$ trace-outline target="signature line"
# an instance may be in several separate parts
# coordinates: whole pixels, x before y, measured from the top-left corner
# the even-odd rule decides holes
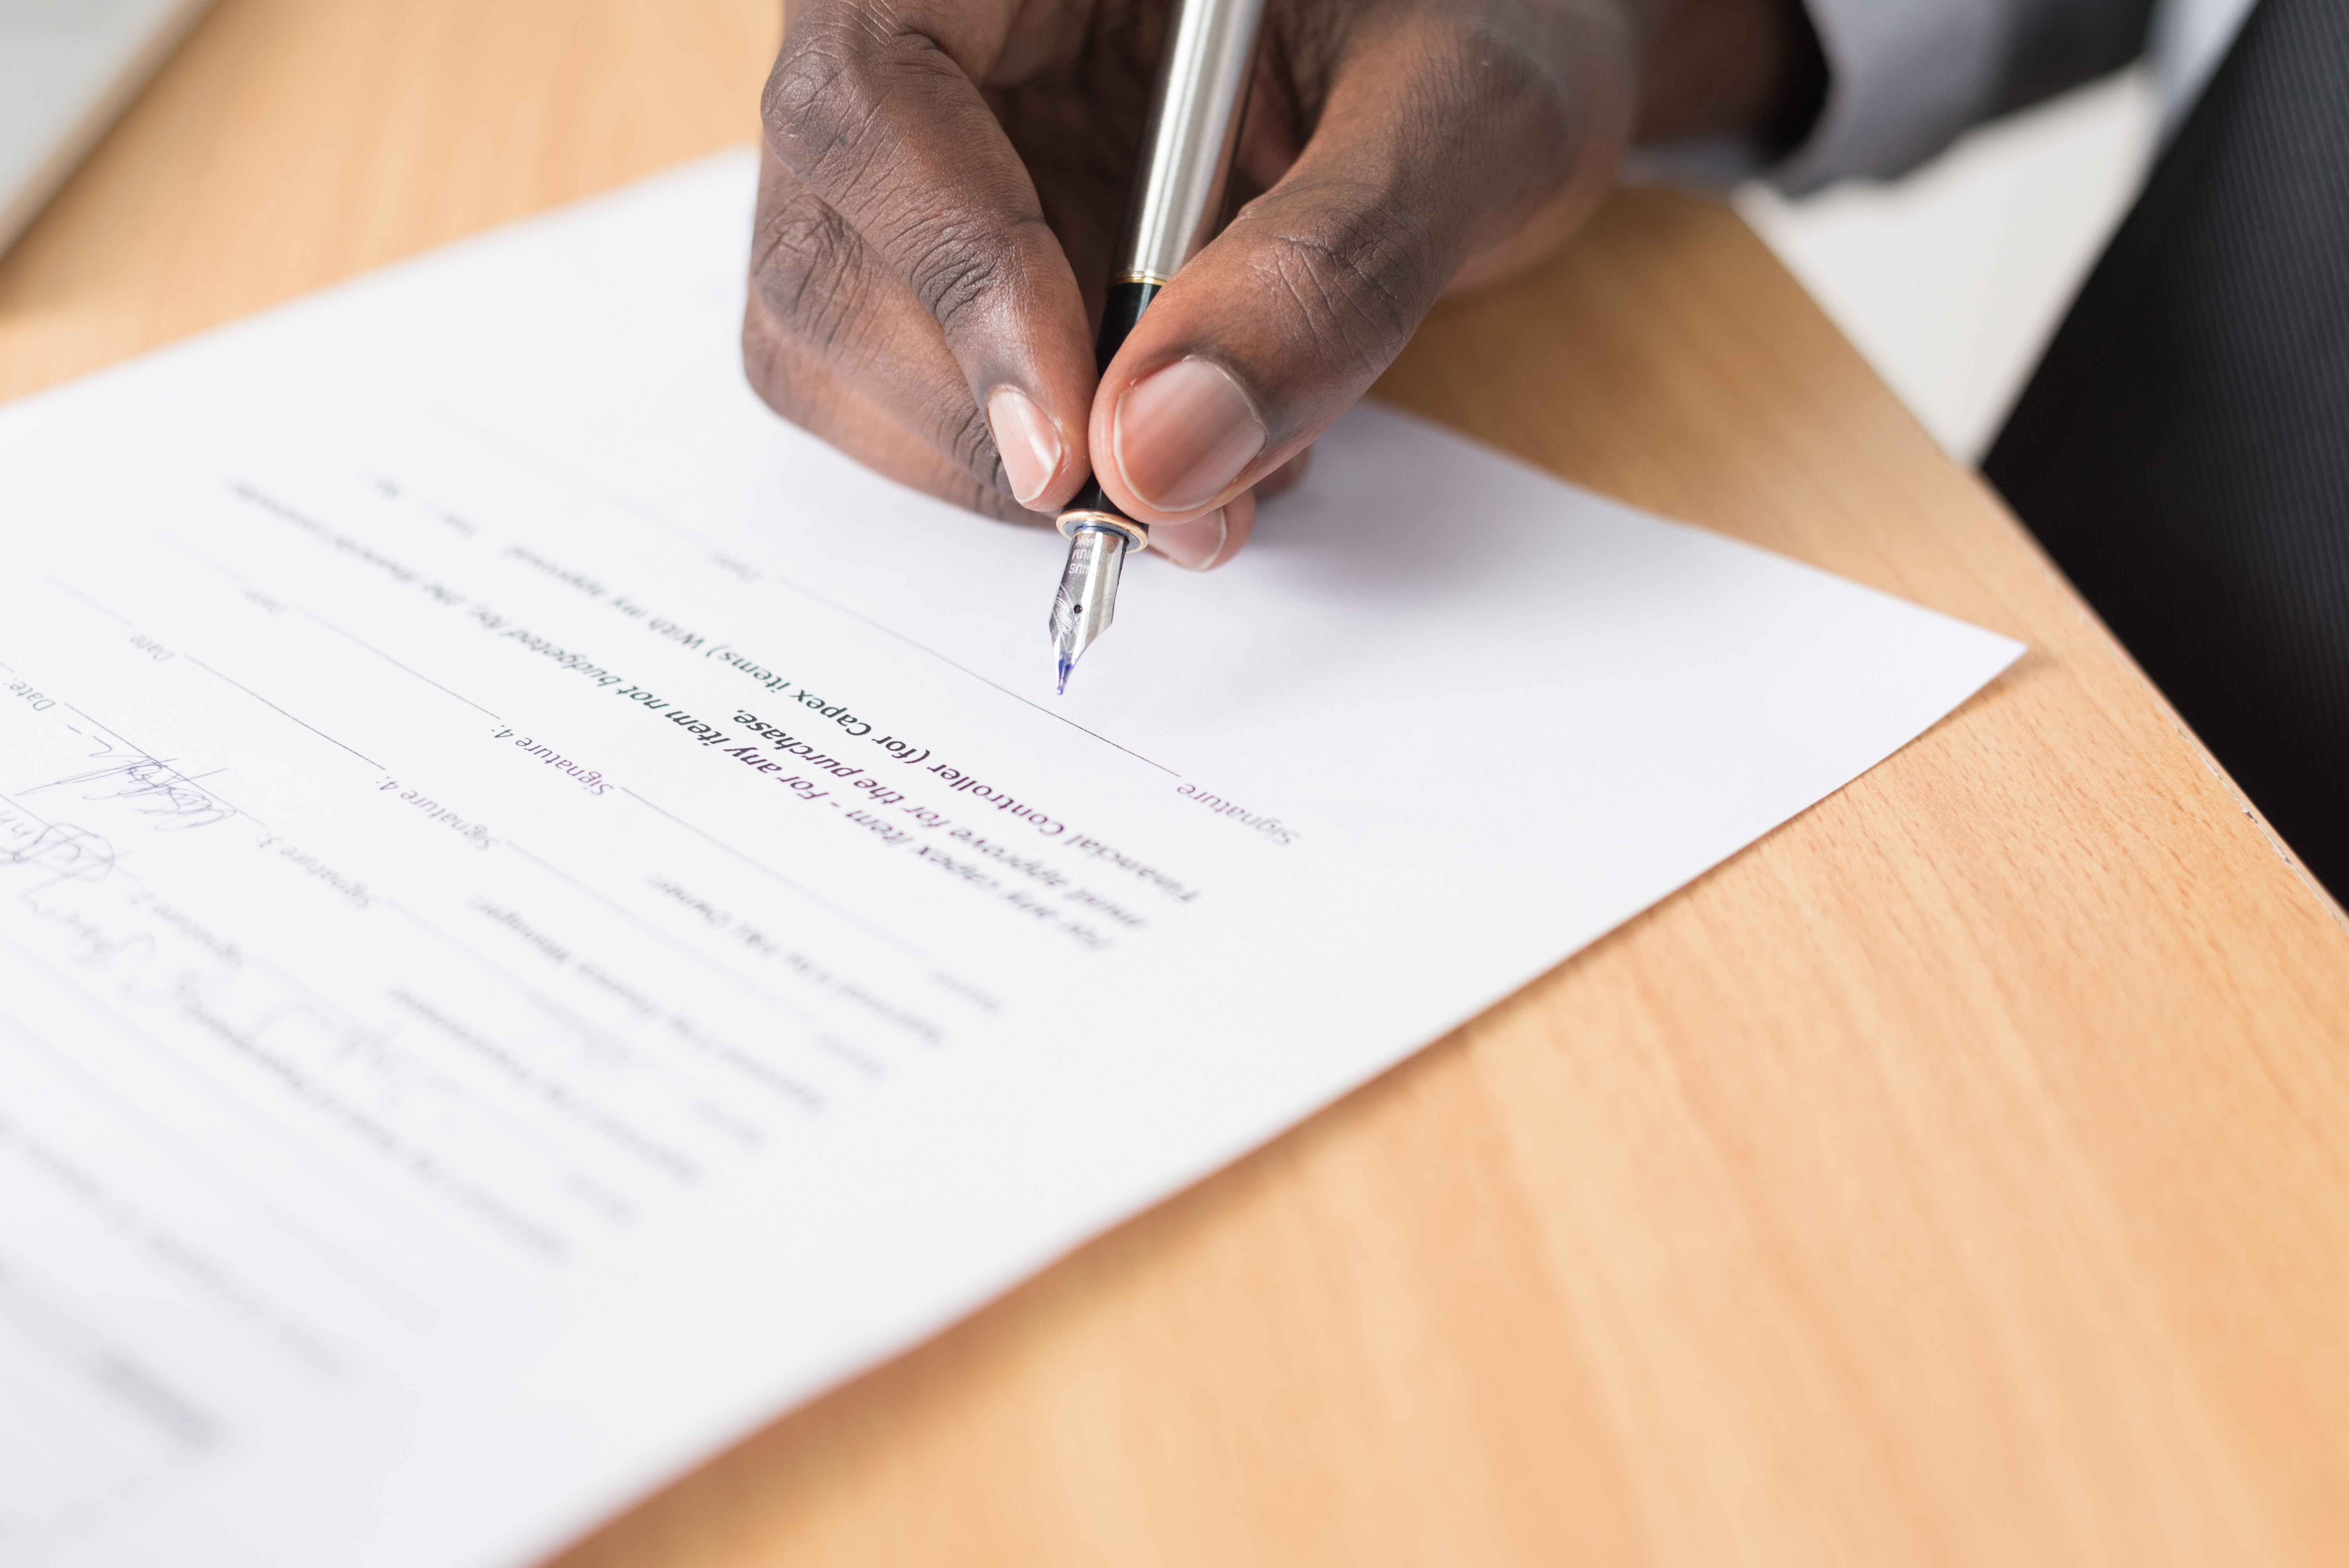
[[[502,717],[410,667],[356,635],[307,610],[297,605],[295,611],[318,625],[346,638],[360,647],[419,680],[502,723]]]
[[[440,406],[434,411],[452,426],[517,461],[558,479],[627,513],[688,540],[713,554],[719,553],[710,539],[619,494],[614,492],[458,415],[454,410]],[[1168,775],[1181,779],[1182,774],[1073,721],[1057,711],[986,677],[900,631],[866,616],[771,568],[761,568],[762,577],[895,639],[1035,710]]]
[[[290,720],[376,768],[381,769],[383,765],[298,717],[245,686],[191,655],[183,654],[189,662],[241,691]]]

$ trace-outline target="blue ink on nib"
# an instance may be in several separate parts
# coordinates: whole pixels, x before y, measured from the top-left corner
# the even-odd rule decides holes
[[[1058,660],[1058,681],[1055,695],[1065,695],[1066,684],[1073,666],[1073,660],[1064,655]]]

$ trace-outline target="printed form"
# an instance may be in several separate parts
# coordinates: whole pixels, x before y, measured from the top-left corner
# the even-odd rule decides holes
[[[422,259],[0,413],[0,1563],[509,1568],[533,1561],[732,1438],[933,1332],[1105,1227],[1201,1177],[1464,1021],[1887,757],[2002,669],[2017,645],[1781,559],[1593,497],[1392,412],[1358,408],[1232,568],[1195,577],[1148,558],[1131,567],[1118,624],[1056,701],[1045,624],[1061,542],[912,496],[776,420],[743,387],[735,350],[754,167],[744,152]]]

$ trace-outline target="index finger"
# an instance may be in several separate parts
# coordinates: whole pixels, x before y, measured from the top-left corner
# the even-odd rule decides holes
[[[1128,514],[1154,525],[1174,523],[1225,505],[1301,452],[1387,368],[1464,262],[1534,222],[1573,222],[1602,194],[1630,119],[1629,94],[1619,86],[1630,41],[1605,13],[1549,0],[1492,0],[1475,5],[1429,3],[1364,11],[1330,61],[1327,97],[1298,160],[1164,288],[1105,369],[1093,412],[1093,452],[1103,488]]]
[[[977,85],[1007,36],[1012,8],[1002,0],[924,0],[896,7],[867,0],[812,0],[794,19],[764,95],[766,129],[771,150],[800,181],[840,214],[936,323],[1001,446],[1022,443],[1028,462],[1049,469],[1048,483],[1022,500],[1042,511],[1064,502],[1087,473],[1085,437],[1095,374],[1085,309],[1071,267],[1045,220],[1031,178]],[[1017,470],[1021,454],[1007,450],[1007,467]]]

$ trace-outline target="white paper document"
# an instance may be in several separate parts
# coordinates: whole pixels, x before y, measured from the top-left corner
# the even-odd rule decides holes
[[[0,413],[0,1563],[211,1568],[508,1568],[531,1562],[730,1439],[909,1344],[1398,1061],[1869,768],[1950,711],[2015,656],[2013,643],[1758,551],[1598,499],[1391,411],[1356,409],[1233,567],[1196,577],[1147,558],[1130,566],[1117,624],[1055,700],[1046,619],[1062,542],[913,496],[773,418],[742,386],[736,347],[754,168],[746,152],[440,253]]]

